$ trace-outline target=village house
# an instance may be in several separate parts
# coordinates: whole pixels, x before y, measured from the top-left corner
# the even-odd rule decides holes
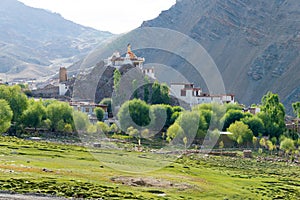
[[[235,96],[231,94],[224,94],[212,95],[207,93],[203,93],[202,89],[200,88],[196,88],[193,83],[171,83],[170,91],[172,95],[181,100],[186,102],[187,103],[192,106],[204,103],[217,103],[221,104],[228,103],[234,103],[235,101]]]
[[[243,112],[246,113],[250,113],[254,115],[256,115],[261,112],[261,109],[258,107],[246,107],[248,108],[243,108]]]
[[[286,126],[287,130],[289,130],[293,132],[300,133],[300,118],[296,118],[292,119],[286,119]]]
[[[70,106],[74,108],[73,109],[77,111],[82,112],[88,115],[91,122],[93,122],[93,123],[98,121],[95,114],[95,108],[97,108],[98,107],[103,109],[104,111],[104,120],[107,120],[108,118],[108,109],[107,105],[99,104],[94,103],[88,100],[80,100],[78,101],[72,101],[70,102]]]

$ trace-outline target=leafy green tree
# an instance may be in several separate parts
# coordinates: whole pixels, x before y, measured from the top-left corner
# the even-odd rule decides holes
[[[244,124],[243,122],[237,121],[235,123],[231,124],[229,128],[226,130],[233,134],[229,135],[229,137],[233,140],[237,142],[237,144],[241,145],[246,143],[247,145],[247,146],[252,142],[253,138],[253,134],[251,130],[249,129],[248,125]]]
[[[167,120],[165,128],[167,130],[173,123],[174,125],[174,123],[179,116],[182,111],[183,113],[184,109],[182,107],[178,106],[171,107],[170,105],[163,105],[166,107],[167,115]]]
[[[122,94],[120,92],[120,88],[121,74],[119,70],[117,68],[114,72],[113,78],[114,78],[114,104],[116,105],[120,105],[122,102],[121,103],[122,99]]]
[[[152,92],[151,103],[154,104],[169,104],[170,102],[169,89],[167,85],[165,84],[159,84],[158,81],[155,81],[152,86]]]
[[[262,111],[258,116],[263,120],[265,127],[266,135],[268,135],[271,137],[275,137],[279,138],[281,134],[285,131],[285,109],[282,103],[280,102],[278,94],[274,94],[270,92],[268,92],[262,99],[262,105],[261,107]]]
[[[200,104],[194,107],[193,106],[193,111],[197,111],[200,115],[205,117],[206,123],[210,130],[218,129],[219,130],[223,129],[224,116],[226,112],[226,107],[217,103],[209,103],[207,104]]]
[[[264,148],[267,148],[267,140],[265,138],[261,138],[259,142],[260,146]]]
[[[76,111],[73,112],[73,117],[75,125],[76,130],[79,132],[83,132],[87,131],[88,128],[90,124],[90,122],[87,114],[82,112]],[[64,124],[69,122],[63,122]]]
[[[225,142],[221,141],[219,143],[219,148],[222,149],[224,148],[224,143]]]
[[[11,121],[13,116],[13,113],[7,101],[2,99],[0,99],[0,133],[4,133],[5,132],[9,129],[11,125]]]
[[[59,120],[58,124],[57,125],[57,131],[62,132],[64,131],[65,123],[63,120]]]
[[[167,134],[167,138],[166,140],[171,143],[177,138],[183,138],[184,136],[184,132],[183,130],[178,123],[175,122],[174,124],[169,127],[166,134]]]
[[[98,121],[102,121],[104,117],[104,110],[102,108],[98,107],[96,107],[94,111]]]
[[[120,88],[121,74],[119,70],[117,68],[114,72],[113,79],[114,77],[114,89],[116,93],[118,93]]]
[[[255,149],[257,146],[258,138],[254,136],[253,137],[252,142]]]
[[[56,101],[54,101],[46,107],[47,117],[51,122],[51,123],[50,127],[51,131],[58,131],[58,124],[60,120],[63,120],[64,123],[72,124],[72,125],[74,124],[73,117],[73,108],[67,103]],[[80,123],[80,120],[75,121],[77,126],[77,122]],[[77,113],[79,112],[74,112]]]
[[[128,127],[127,132],[130,136],[137,138],[138,142],[138,145],[141,146],[141,134],[139,130],[134,128],[135,127],[130,126],[132,127]]]
[[[110,132],[113,133],[119,134],[121,131],[119,127],[118,128],[118,124],[117,126],[114,122],[110,127]]]
[[[21,118],[23,111],[27,109],[28,101],[27,97],[26,96],[22,91],[20,87],[21,86],[14,85],[16,86],[10,86],[0,85],[0,99],[3,99],[7,101],[10,106],[10,107],[13,112],[13,117],[12,121],[15,122],[19,122]]]
[[[98,133],[106,134],[110,132],[110,128],[106,123],[99,121],[101,122],[97,122],[96,126],[97,124],[97,129]]]
[[[41,125],[42,121],[46,119],[46,109],[43,104],[41,100],[39,101],[30,100],[29,103],[27,110],[24,111],[22,117],[23,125],[27,127],[32,127],[36,129],[37,128]]]
[[[109,116],[112,116],[112,99],[110,98],[105,98],[101,100],[100,104],[106,105],[107,107],[107,111]]]
[[[227,113],[229,110],[233,110],[242,111],[242,109],[241,105],[240,105],[237,103],[227,103],[229,104],[225,104],[226,110]]]
[[[168,119],[167,111],[167,107],[164,105],[158,104],[156,105],[151,105],[150,108],[150,113],[152,113],[155,117],[154,116],[154,120],[151,121],[151,130],[155,131],[156,133],[160,132],[164,128],[167,123]]]
[[[170,102],[169,88],[167,84],[163,83],[163,85],[162,83],[160,88],[161,98],[161,104],[169,104]]]
[[[252,130],[253,133],[255,137],[259,136],[259,134],[264,132],[264,126],[263,122],[260,118],[256,116],[251,116],[253,117],[247,117],[242,119],[242,122],[245,124],[249,126],[250,130]]]
[[[297,118],[299,118],[300,116],[300,102],[296,102],[292,104],[293,110]]]
[[[230,125],[237,121],[240,121],[244,116],[243,112],[239,110],[228,110],[230,111],[226,112],[225,116],[223,117],[224,123],[223,131],[224,131],[228,128],[229,128]]]
[[[204,117],[195,112],[182,112],[181,114],[176,121],[176,123],[180,125],[184,132],[184,136],[186,136],[188,140],[188,143],[191,144],[195,138],[195,137],[200,138],[204,138],[205,136],[206,129],[207,125],[204,119]]]
[[[270,140],[267,140],[266,145],[268,150],[272,152],[276,146],[274,145],[273,144]]]
[[[161,99],[160,84],[159,85],[158,81],[155,81],[152,86],[152,95],[151,100],[152,104],[161,104]]]
[[[73,131],[72,125],[67,123],[66,123],[64,127],[63,132],[68,133],[72,133]]]
[[[288,153],[294,150],[295,148],[294,142],[293,140],[289,138],[285,138],[285,139],[281,141],[280,145],[280,149],[284,151],[286,152],[284,153]]]
[[[140,129],[149,125],[151,121],[152,120],[150,119],[155,120],[153,115],[151,115],[150,110],[150,106],[146,104],[147,103],[143,101],[138,99],[134,99],[124,103],[120,108],[119,112],[118,113],[118,117],[121,127],[122,130],[126,130],[130,127],[132,126],[136,129]]]
[[[186,136],[185,138],[184,136],[183,141],[185,149],[187,149],[188,140]]]

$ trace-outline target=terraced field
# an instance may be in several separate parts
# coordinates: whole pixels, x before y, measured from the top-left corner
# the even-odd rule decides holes
[[[9,137],[0,137],[0,191],[12,191],[18,193],[44,194],[52,196],[95,199],[223,199],[297,199],[300,195],[300,167],[294,164],[267,162],[262,162],[255,159],[251,159],[211,156],[196,154],[185,156],[171,157],[159,163],[150,161],[158,158],[152,152],[134,152],[96,148],[91,150],[81,146],[67,145],[45,142],[35,142]],[[130,170],[130,164],[133,169],[139,169],[139,171]],[[153,166],[157,168],[150,170]],[[122,167],[122,163],[127,165]],[[162,166],[160,169],[156,165]]]

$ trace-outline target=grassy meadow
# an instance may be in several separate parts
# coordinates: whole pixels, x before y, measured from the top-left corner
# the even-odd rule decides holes
[[[19,193],[37,193],[57,196],[92,199],[193,199],[296,199],[300,197],[300,169],[299,165],[283,162],[261,161],[255,158],[251,159],[245,159],[240,156],[236,157],[229,157],[209,156],[202,154],[193,154],[185,156],[163,156],[148,152],[138,152],[119,150],[112,150],[97,148],[86,149],[86,147],[46,142],[37,142],[8,137],[0,137],[0,191],[13,191]]]

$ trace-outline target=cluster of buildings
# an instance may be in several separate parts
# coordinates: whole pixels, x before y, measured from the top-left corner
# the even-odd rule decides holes
[[[126,57],[122,57],[119,52],[115,52],[112,56],[104,60],[106,66],[111,66],[117,68],[115,69],[119,69],[122,66],[128,64],[135,66],[133,67],[138,67],[143,73],[145,75],[153,79],[156,79],[155,75],[155,71],[153,67],[146,67],[142,64],[145,62],[145,58],[139,57],[134,54],[131,50],[131,46],[129,43],[127,47],[127,52],[125,56]]]
[[[0,84],[16,85],[19,84],[27,85],[29,90],[31,90],[33,97],[42,98],[55,98],[64,101],[66,101],[76,110],[87,114],[92,122],[96,122],[97,120],[94,112],[97,107],[102,108],[105,112],[104,120],[108,120],[107,106],[94,103],[90,100],[77,100],[75,101],[71,98],[75,77],[69,79],[66,67],[60,67],[58,78],[38,82],[36,79],[17,78],[8,83],[0,79]],[[220,104],[231,103],[235,103],[235,95],[231,94],[213,94],[205,93],[202,89],[197,87],[192,83],[170,83],[170,94],[176,98],[192,106],[205,103],[216,103]],[[156,80],[154,67],[144,67],[145,58],[136,56],[131,50],[130,43],[127,47],[127,53],[123,58],[119,52],[112,53],[112,56],[104,60],[106,66],[112,66],[119,70],[122,66],[127,64],[132,65],[140,69],[144,75]],[[292,119],[286,119],[286,125],[288,130],[300,132],[300,119]],[[260,112],[260,107],[245,107],[242,111],[251,113],[255,115]],[[222,133],[224,136],[230,133]]]

